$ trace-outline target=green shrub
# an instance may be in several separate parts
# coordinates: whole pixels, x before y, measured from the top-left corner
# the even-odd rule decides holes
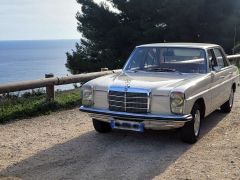
[[[69,91],[57,92],[56,93],[56,97],[54,102],[46,102],[45,94],[40,92],[36,93],[29,93],[25,94],[25,92],[20,98],[16,95],[2,95],[0,98],[0,122],[3,123],[12,120],[26,118],[42,115],[46,115],[58,110],[76,108],[74,107],[80,106],[81,101],[80,97],[80,93],[78,89],[77,89]]]

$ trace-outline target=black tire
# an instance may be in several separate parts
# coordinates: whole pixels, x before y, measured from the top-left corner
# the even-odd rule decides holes
[[[232,109],[233,105],[234,97],[234,91],[232,88],[230,96],[228,101],[223,104],[220,108],[223,113],[230,113]]]
[[[182,141],[187,143],[191,144],[195,143],[198,139],[200,133],[201,125],[201,121],[202,119],[201,114],[201,110],[200,106],[196,103],[193,107],[191,114],[192,114],[193,119],[185,124],[182,128],[181,131],[181,137]]]
[[[96,131],[100,133],[106,133],[111,132],[112,129],[110,123],[104,122],[94,119],[92,119],[93,125]]]

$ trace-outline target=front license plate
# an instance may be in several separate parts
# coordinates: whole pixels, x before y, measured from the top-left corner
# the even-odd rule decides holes
[[[137,122],[125,121],[115,120],[111,120],[111,125],[112,129],[117,129],[128,130],[140,132],[144,132],[144,124],[142,123]]]

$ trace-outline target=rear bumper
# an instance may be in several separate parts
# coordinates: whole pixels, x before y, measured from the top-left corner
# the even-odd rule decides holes
[[[149,114],[139,114],[122,112],[118,112],[101,109],[99,109],[88,107],[80,106],[80,111],[88,113],[91,117],[105,122],[109,122],[114,119],[117,120],[143,122],[144,124],[146,129],[160,130],[169,129],[179,128],[183,126],[187,122],[192,120],[192,116],[191,114],[187,115],[158,115],[147,113]]]

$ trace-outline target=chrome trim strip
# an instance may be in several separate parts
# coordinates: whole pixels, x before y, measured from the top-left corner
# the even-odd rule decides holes
[[[138,109],[143,110],[147,110],[147,108],[143,108],[133,107],[129,107],[125,106],[125,109],[135,109],[140,110]],[[122,106],[113,105],[109,105],[112,107],[123,108]]]
[[[126,107],[126,91],[124,94],[124,110],[126,113],[127,108]],[[110,104],[109,108],[111,106]]]
[[[184,126],[185,122],[181,121],[168,121],[160,120],[162,121],[156,120],[143,120],[139,119],[125,118],[115,118],[111,116],[107,116],[98,114],[91,113],[93,114],[89,114],[91,118],[99,120],[105,122],[110,123],[113,119],[117,121],[127,121],[140,122],[144,124],[145,128],[145,129],[160,130],[167,130],[172,129],[179,128]]]
[[[148,95],[150,94],[151,90],[147,89],[139,88],[130,88],[132,87],[128,88],[124,87],[125,86],[121,87],[115,86],[111,86],[110,88],[109,86],[109,91],[125,92],[136,93],[148,93]]]
[[[233,81],[238,77],[240,76],[240,75],[236,75],[238,76],[235,76],[230,79],[228,79],[228,80],[216,85],[217,86],[213,86],[203,91],[202,91],[199,93],[191,96],[186,99],[188,101],[196,98],[201,96],[206,93],[214,89],[219,87],[220,86],[225,85],[223,84],[230,82],[228,81]]]
[[[107,93],[109,91],[105,90],[102,90],[94,89],[94,91],[99,92],[103,92]]]
[[[108,90],[108,102],[115,102],[111,100],[110,101],[110,97],[115,97],[124,98],[123,104],[124,102],[124,107],[121,107],[117,106],[120,108],[124,108],[125,113],[127,110],[128,109],[140,109],[145,110],[149,113],[150,112],[151,98],[151,91],[150,89],[138,88],[133,88],[126,86],[110,86]],[[128,99],[146,99],[147,101],[147,103],[145,103],[147,106],[147,108],[140,108],[134,107],[132,108],[126,107],[128,103],[127,102]],[[109,94],[110,91],[115,92],[119,92],[124,93],[124,96],[120,96],[112,95]],[[127,97],[127,93],[134,93],[138,94],[139,92],[139,97]],[[145,94],[148,96],[144,97],[141,97],[140,94]],[[109,107],[114,106],[109,104]],[[132,104],[134,104],[133,102]],[[143,104],[142,102],[141,104]]]
[[[149,114],[151,113],[145,114],[139,114],[122,112],[118,112],[101,109],[99,109],[88,107],[81,106],[80,109],[80,111],[85,112],[92,114],[98,114],[106,116],[114,117],[119,118],[129,118],[138,120],[142,119],[143,120],[152,120],[177,121],[184,122],[191,121],[192,117],[192,115],[191,114],[187,115],[163,115]]]
[[[148,108],[148,112],[147,110],[148,113],[151,112],[151,103],[152,97],[152,93],[150,91],[148,98],[147,96]]]
[[[123,101],[121,101],[109,100],[110,102],[123,103],[125,102]],[[137,104],[134,102],[126,102],[126,104]],[[149,103],[142,103],[138,102],[138,104],[144,104],[142,105],[147,104]]]
[[[125,118],[123,118],[115,116],[105,115],[93,113],[89,113],[89,115],[93,118],[100,120],[102,120],[107,122],[110,120],[108,119],[113,119],[113,118],[117,120],[135,121],[140,121],[138,122],[145,121],[155,121],[163,123],[167,123],[171,122],[176,123],[181,123],[179,124],[184,123],[188,121],[184,121],[168,120],[162,120],[152,119],[148,120],[150,119],[145,120],[147,119],[133,118],[129,117]]]
[[[169,97],[170,95],[171,94],[166,95],[162,95],[152,94],[153,97]]]
[[[125,98],[132,99],[146,99],[148,97],[127,97]],[[119,96],[111,95],[107,95],[110,97],[123,98],[125,97],[123,96]]]

